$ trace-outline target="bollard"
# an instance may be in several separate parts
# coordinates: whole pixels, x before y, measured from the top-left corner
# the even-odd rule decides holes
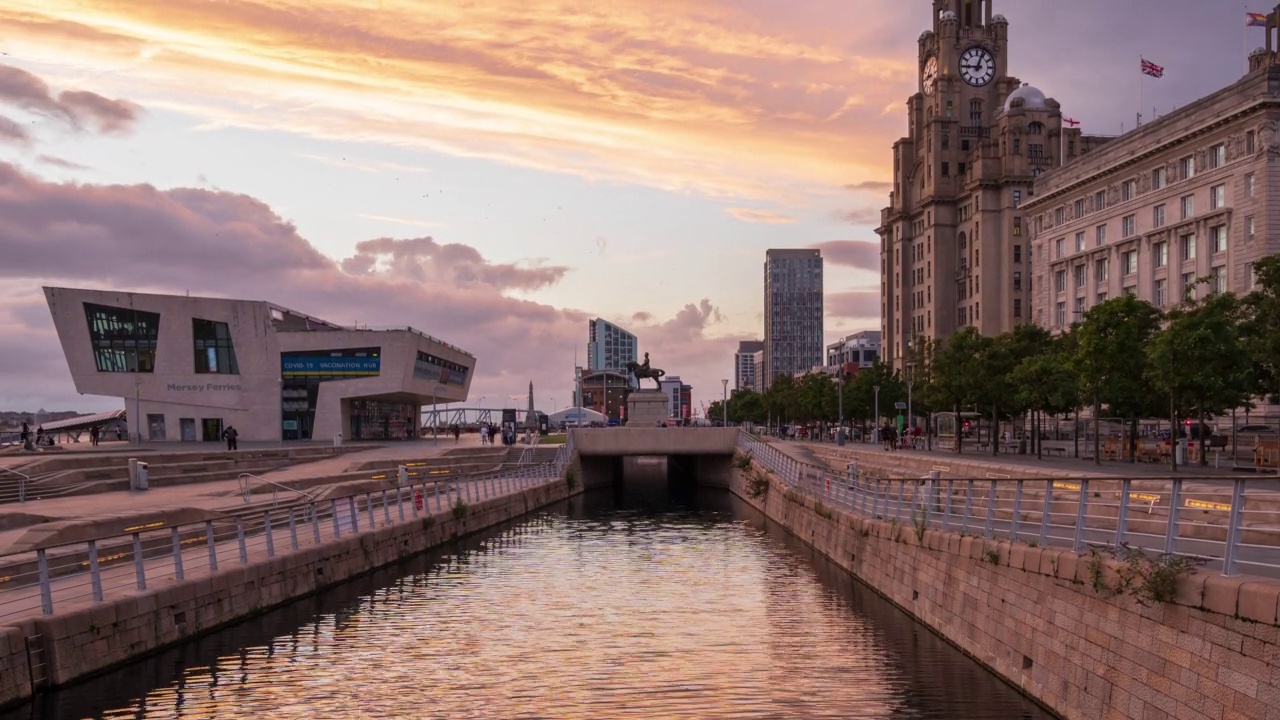
[[[179,528],[175,526],[171,530],[171,536],[172,550],[174,561],[175,578],[178,582],[184,580],[184,571],[180,535]]]
[[[43,614],[48,615],[53,614],[53,605],[51,585],[49,569],[47,559],[46,550],[42,548],[37,550],[37,555],[41,601]]]

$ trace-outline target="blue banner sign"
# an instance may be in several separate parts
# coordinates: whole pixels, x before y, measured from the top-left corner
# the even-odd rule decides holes
[[[380,357],[336,357],[320,356],[318,357],[282,357],[282,376],[319,375],[366,376],[377,376],[380,372]]]

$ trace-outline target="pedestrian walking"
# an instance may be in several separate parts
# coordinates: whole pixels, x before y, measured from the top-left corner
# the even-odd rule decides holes
[[[480,427],[480,433],[482,445],[488,445],[490,441],[490,435],[489,428],[487,424]]]
[[[461,429],[459,425],[455,424],[452,429],[455,439],[455,443],[460,440]]]
[[[98,446],[99,442],[100,432],[99,427],[95,425],[90,428],[89,433],[90,438],[91,446]]]
[[[238,438],[238,432],[233,426],[229,425],[224,430],[221,437],[227,441],[227,451],[234,451],[238,449],[237,436]]]

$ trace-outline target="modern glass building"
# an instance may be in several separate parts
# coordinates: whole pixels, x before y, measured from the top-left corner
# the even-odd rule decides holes
[[[823,261],[820,251],[815,249],[771,249],[766,252],[764,268],[764,368],[757,367],[756,372],[761,374],[763,388],[767,389],[779,374],[794,375],[824,364],[823,309]]]
[[[133,438],[146,441],[218,441],[224,429],[233,424],[244,441],[328,440],[340,434],[347,440],[384,440],[416,437],[422,405],[465,401],[475,363],[472,354],[413,329],[377,330],[347,328],[266,302],[59,288],[43,289],[76,387],[82,393],[123,398]]]
[[[756,369],[755,356],[764,349],[764,341],[740,341],[734,357],[735,378],[734,385],[734,390],[752,389],[756,388]]]
[[[618,326],[598,318],[589,320],[589,335],[587,349],[587,369],[594,371],[604,370],[625,371],[627,363],[637,361],[637,339],[635,335]]]

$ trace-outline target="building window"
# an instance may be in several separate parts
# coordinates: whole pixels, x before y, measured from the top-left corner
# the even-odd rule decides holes
[[[1152,226],[1154,230],[1164,226],[1165,222],[1165,205],[1161,204],[1153,208],[1152,215]]]
[[[1038,122],[1033,122],[1028,125],[1028,134],[1033,135],[1042,135],[1044,130],[1044,125]]]
[[[1065,292],[1066,288],[1066,270],[1059,270],[1055,272],[1055,290],[1060,293]]]
[[[1210,148],[1208,159],[1208,167],[1211,169],[1222,167],[1226,162],[1226,157],[1225,144],[1219,143]]]
[[[1251,155],[1256,152],[1255,143],[1255,131],[1251,130],[1246,132],[1245,141],[1245,153]]]
[[[1080,231],[1076,233],[1075,240],[1075,248],[1076,252],[1080,252],[1084,251],[1085,247],[1085,235],[1084,231]]]
[[[1022,198],[1022,191],[1019,189],[1015,189],[1013,192],[1013,205],[1015,208],[1019,206]]]
[[[1152,190],[1158,190],[1164,187],[1166,183],[1166,171],[1164,167],[1156,168],[1152,173]]]
[[[1152,252],[1154,263],[1154,267],[1158,268],[1167,266],[1168,260],[1168,242],[1161,241],[1153,244],[1152,248]]]
[[[1248,173],[1245,178],[1245,191],[1246,197],[1253,197],[1255,193],[1255,175],[1252,173]]]
[[[961,139],[961,151],[966,152],[970,150],[970,141],[967,139]]]
[[[949,163],[944,161],[941,165],[941,176],[945,177],[949,177],[950,173],[949,172]]]
[[[1245,218],[1245,239],[1246,243],[1251,243],[1254,238],[1254,216],[1249,216]]]
[[[1122,237],[1126,238],[1131,237],[1136,233],[1136,215],[1129,215],[1122,218]]]
[[[1075,146],[1075,139],[1068,139],[1068,155],[1073,157],[1076,153]]]
[[[1021,236],[1022,232],[1022,217],[1014,217],[1013,220],[1013,236]]]
[[[1014,139],[1012,145],[1012,154],[1017,155],[1021,154],[1021,145],[1019,139]]]
[[[1167,303],[1167,281],[1164,279],[1156,279],[1153,283],[1153,304],[1157,307],[1164,307]]]
[[[1226,198],[1225,192],[1226,188],[1225,183],[1211,187],[1210,193],[1210,209],[1215,210],[1226,206],[1225,198]]]
[[[1137,272],[1138,254],[1136,250],[1130,250],[1123,253],[1122,258],[1123,270],[1124,276],[1132,276]]]
[[[1179,166],[1180,174],[1180,179],[1185,180],[1192,178],[1194,175],[1195,169],[1193,156],[1186,156],[1180,160]]]
[[[1212,250],[1214,254],[1226,252],[1227,248],[1227,229],[1225,225],[1218,225],[1211,228],[1210,232],[1212,240]]]
[[[1095,305],[1099,305],[1105,302],[1108,297],[1108,293],[1104,291],[1097,293],[1095,299]]]
[[[1065,238],[1059,238],[1055,240],[1055,259],[1061,259],[1064,255]]]
[[[1022,315],[1022,302],[1020,298],[1015,298],[1013,301],[1013,316],[1016,318],[1020,318]]]
[[[1212,288],[1213,293],[1220,294],[1227,292],[1227,283],[1225,266],[1215,266],[1211,268]]]
[[[1107,237],[1107,225],[1100,225],[1095,228],[1095,237],[1096,241],[1095,245],[1100,247],[1106,243]]]
[[[941,136],[941,150],[949,150],[949,134],[943,133]]]
[[[1013,263],[1022,263],[1022,246],[1019,244],[1015,244],[1013,247]]]
[[[1034,159],[1043,159],[1044,155],[1044,148],[1043,144],[1032,143],[1028,143],[1028,156]]]
[[[1181,240],[1182,248],[1182,259],[1185,261],[1194,260],[1196,257],[1196,237],[1192,234],[1182,236]]]
[[[1086,300],[1082,297],[1077,297],[1075,301],[1074,315],[1078,318],[1084,315],[1086,310]]]
[[[1075,280],[1075,286],[1077,289],[1084,288],[1087,280],[1087,273],[1084,265],[1079,265],[1074,268]]]
[[[1060,207],[1055,209],[1055,224],[1060,225],[1064,223],[1065,219],[1065,209]]]
[[[1095,264],[1095,283],[1100,285],[1107,282],[1109,278],[1109,261],[1104,258],[1096,261]]]
[[[1121,197],[1122,201],[1127,201],[1133,199],[1137,194],[1137,182],[1134,180],[1128,180],[1123,183],[1121,187]]]
[[[1086,201],[1083,199],[1077,199],[1074,204],[1074,217],[1078,219],[1084,217],[1086,213]]]
[[[1066,305],[1065,301],[1061,301],[1056,304],[1055,311],[1055,324],[1060,327],[1065,326],[1066,324]]]
[[[1106,209],[1107,205],[1105,191],[1100,190],[1095,193],[1094,197],[1095,203],[1094,207],[1096,211],[1101,211]]]
[[[1192,272],[1182,273],[1182,298],[1184,302],[1194,298],[1195,275]]]
[[[1022,290],[1022,273],[1019,271],[1015,271],[1013,274],[1013,290]]]
[[[192,331],[194,346],[194,356],[195,374],[239,374],[237,362],[228,323],[192,318]]]
[[[86,303],[84,305],[97,372],[154,373],[160,314]]]
[[[1249,268],[1250,288],[1256,288],[1258,284],[1258,274],[1256,266],[1254,263],[1250,263]]]
[[[1194,208],[1194,194],[1181,197],[1180,202],[1181,219],[1185,220],[1193,217],[1195,213]]]
[[[970,125],[977,127],[983,125],[983,109],[981,100],[974,100],[970,101]]]

